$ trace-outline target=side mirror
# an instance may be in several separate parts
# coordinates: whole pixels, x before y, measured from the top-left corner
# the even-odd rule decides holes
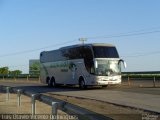
[[[118,63],[119,64],[122,62],[125,69],[127,66],[127,65],[125,61],[121,59],[120,59]]]

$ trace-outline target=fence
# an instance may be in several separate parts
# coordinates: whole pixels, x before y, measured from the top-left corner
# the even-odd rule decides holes
[[[39,75],[29,74],[21,74],[17,75],[7,74],[0,74],[0,80],[7,81],[40,81],[40,76]]]
[[[147,87],[160,87],[160,73],[159,71],[157,72],[123,72],[122,75],[122,85],[134,86]],[[29,74],[12,75],[10,74],[0,74],[0,80],[7,81],[23,81],[21,82],[27,81],[40,82],[40,77],[39,75]]]
[[[156,72],[123,72],[122,77],[122,83],[125,85],[132,86],[147,87],[160,87],[160,72],[158,71]]]

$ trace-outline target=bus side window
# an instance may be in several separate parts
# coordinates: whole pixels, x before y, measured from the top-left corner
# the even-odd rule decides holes
[[[93,55],[90,47],[84,47],[83,50],[83,54],[84,52],[83,57],[84,59],[89,60],[93,60]]]
[[[85,66],[87,70],[89,73],[93,73],[94,71],[93,70],[94,68],[92,70],[93,65],[94,67],[93,61],[93,55],[90,47],[86,46],[88,47],[82,47],[81,52],[82,56],[84,60]]]

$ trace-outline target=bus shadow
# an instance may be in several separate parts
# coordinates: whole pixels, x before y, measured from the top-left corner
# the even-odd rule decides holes
[[[49,87],[45,85],[41,85],[43,86],[18,86],[13,88],[19,89],[23,89],[21,90],[27,91],[33,93],[31,92],[36,93],[42,93],[40,94],[52,92],[54,93],[55,92],[67,92],[80,91],[95,90],[102,90],[106,88],[98,87],[88,87],[85,89],[83,89],[83,90],[76,86],[63,86],[53,87]]]

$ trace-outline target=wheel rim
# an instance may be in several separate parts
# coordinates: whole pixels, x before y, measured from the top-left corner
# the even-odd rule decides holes
[[[55,82],[53,80],[52,82],[52,86],[55,86]]]

